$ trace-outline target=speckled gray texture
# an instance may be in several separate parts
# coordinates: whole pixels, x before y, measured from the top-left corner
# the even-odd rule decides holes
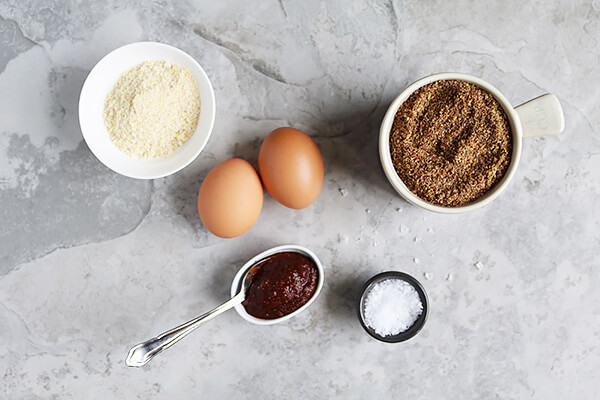
[[[600,148],[600,68],[600,2],[536,2],[511,1],[329,2],[284,0],[256,2],[117,2],[3,1],[0,5],[0,378],[0,399],[48,398],[392,398],[574,398],[600,398],[597,372],[600,368]],[[568,127],[561,136],[526,140],[518,173],[504,194],[487,207],[465,215],[437,215],[415,208],[398,197],[385,179],[377,156],[378,126],[390,101],[412,81],[434,72],[468,72],[491,82],[515,105],[548,91],[557,94],[563,106]],[[105,53],[124,44],[143,40],[161,41],[182,48],[199,61],[211,79],[218,102],[214,133],[202,155],[181,173],[154,181],[138,181],[118,176],[97,161],[82,140],[77,114],[79,91],[88,72]],[[266,194],[263,212],[253,229],[237,239],[222,240],[205,231],[196,212],[196,194],[203,177],[219,162],[235,155],[256,164],[260,143],[269,131],[285,124],[307,131],[319,145],[325,160],[326,176],[323,191],[315,204],[301,211],[286,209]],[[129,347],[224,302],[237,269],[256,253],[281,243],[300,243],[316,252],[325,266],[326,280],[321,296],[307,311],[286,323],[269,327],[249,325],[232,311],[217,318],[142,369],[127,369],[123,361]],[[430,317],[421,333],[406,343],[391,345],[374,341],[360,327],[354,310],[359,287],[373,274],[389,269],[409,272],[422,282],[430,297]]]

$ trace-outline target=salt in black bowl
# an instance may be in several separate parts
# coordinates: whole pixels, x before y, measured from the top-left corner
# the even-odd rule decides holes
[[[425,291],[420,282],[410,275],[402,272],[394,271],[387,271],[374,276],[365,283],[361,290],[358,305],[358,314],[361,325],[372,337],[380,341],[391,343],[395,343],[405,341],[415,336],[422,328],[427,320],[428,310],[428,299]],[[382,336],[376,333],[374,329],[370,327],[366,324],[364,314],[365,298],[374,285],[387,279],[397,279],[402,280],[412,285],[418,294],[423,308],[422,312],[413,324],[405,331],[394,335]]]

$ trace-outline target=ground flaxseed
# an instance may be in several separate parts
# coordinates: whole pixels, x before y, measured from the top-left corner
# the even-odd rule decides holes
[[[390,134],[390,152],[395,170],[408,189],[422,199],[432,204],[444,206],[461,206],[471,202],[482,196],[499,182],[506,172],[510,163],[512,150],[511,131],[507,116],[500,103],[488,92],[474,84],[457,80],[440,80],[423,86],[410,95],[397,111]]]

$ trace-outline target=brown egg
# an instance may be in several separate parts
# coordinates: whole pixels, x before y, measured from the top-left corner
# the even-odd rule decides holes
[[[258,219],[262,209],[264,194],[260,179],[255,169],[245,160],[234,158],[222,162],[213,168],[203,181],[199,191],[198,202],[198,211],[203,224],[211,233],[223,238],[231,238],[241,235],[250,229]]]
[[[307,207],[315,201],[321,190],[324,178],[324,170],[322,156],[317,146],[311,138],[301,131],[290,127],[283,127],[275,130],[266,137],[261,147],[258,162],[260,174],[266,189],[277,201],[286,206],[295,209],[301,209]]]

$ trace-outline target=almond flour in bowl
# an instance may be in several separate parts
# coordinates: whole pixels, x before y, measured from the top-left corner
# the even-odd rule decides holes
[[[104,121],[112,142],[124,153],[135,159],[154,159],[167,157],[186,142],[196,130],[200,113],[200,101],[199,92],[192,74],[185,68],[166,61],[147,61],[133,68],[122,75],[106,98],[104,113]]]
[[[450,207],[459,207],[473,202],[495,187],[506,173],[511,162],[512,146],[512,134],[508,118],[501,104],[487,91],[472,83],[459,80],[438,80],[421,87],[409,96],[396,113],[389,137],[390,154],[395,171],[409,190],[423,200],[435,205]]]
[[[155,179],[171,175],[183,169],[201,154],[211,137],[216,113],[215,94],[208,76],[200,64],[190,55],[178,48],[158,42],[139,42],[127,44],[112,51],[100,59],[92,69],[85,80],[79,97],[78,114],[82,135],[89,149],[100,162],[115,172],[134,179]],[[104,113],[106,106],[106,99],[124,73],[148,61],[164,61],[184,68],[192,75],[201,104],[195,130],[185,142],[169,155],[161,158],[145,159],[134,158],[121,151],[112,140],[106,125]]]

